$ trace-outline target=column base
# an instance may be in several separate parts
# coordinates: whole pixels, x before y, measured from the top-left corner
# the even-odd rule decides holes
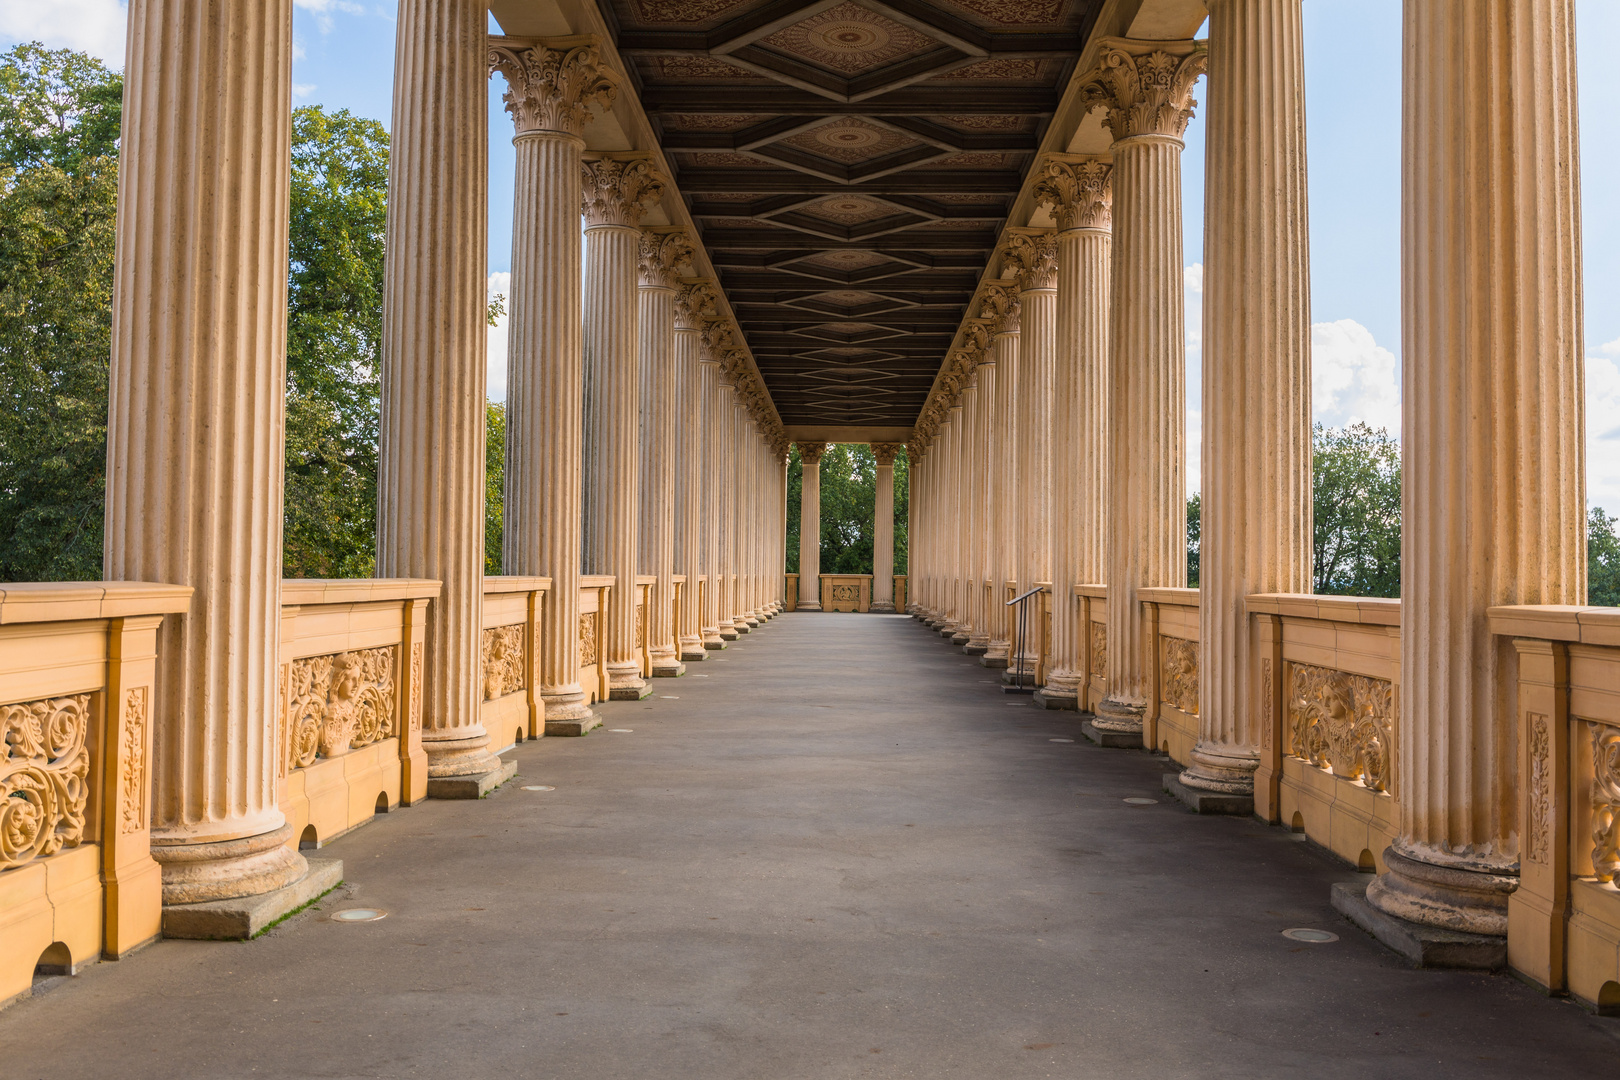
[[[336,888],[342,881],[343,863],[339,859],[308,858],[306,871],[291,883],[272,891],[244,897],[185,904],[165,904],[162,909],[162,936],[166,938],[227,941],[248,940],[260,934],[273,923]]]
[[[695,644],[683,644],[679,656],[681,662],[686,663],[702,661],[707,659],[707,650],[709,646],[700,642]],[[718,643],[714,647],[720,647]]]
[[[429,777],[427,784],[428,798],[450,800],[478,799],[510,779],[515,773],[517,766],[515,762],[496,758],[497,767],[482,773],[441,777]]]
[[[680,660],[655,660],[652,665],[652,678],[673,678],[683,676],[686,672],[685,665]],[[706,657],[700,656],[700,660]]]
[[[795,610],[800,612],[813,611],[818,612],[822,610],[821,605],[816,601],[806,602],[801,600],[797,605]]]
[[[733,626],[734,632],[738,635],[742,635],[750,633],[753,628],[745,620],[739,619],[734,621]]]
[[[719,633],[719,637],[724,641],[734,641],[738,639],[739,635],[737,631],[731,627],[722,627]]]
[[[600,716],[588,710],[581,716],[562,718],[554,718],[548,713],[545,725],[545,736],[550,737],[577,737],[586,735],[591,730],[603,724]]]
[[[712,640],[707,638],[703,641],[703,646],[706,651],[715,651],[724,650],[727,646],[726,641],[717,634]]]
[[[1416,967],[1474,970],[1500,970],[1507,966],[1507,936],[1478,934],[1441,929],[1392,916],[1374,906],[1366,896],[1372,883],[1342,882],[1332,885],[1331,904],[1340,914]]]
[[[971,639],[971,632],[965,629],[959,629],[956,633],[951,636],[950,640],[953,646],[964,647]]]
[[[744,619],[752,629],[760,626],[762,621],[760,617],[755,613],[751,613]]]
[[[206,902],[229,901],[267,894],[292,885],[308,873],[307,861],[296,849],[287,846],[295,836],[291,824],[285,823],[267,832],[231,840],[197,843],[152,841],[151,856],[162,867],[162,898],[164,905],[187,905]]]
[[[1091,719],[1081,724],[1082,735],[1098,747],[1114,749],[1142,749],[1143,745],[1140,731],[1132,732],[1122,732],[1098,729]]]
[[[1008,664],[1007,656],[1004,651],[998,654],[992,645],[979,658],[980,665],[988,669],[1003,670],[1007,668]]]
[[[1197,813],[1209,815],[1231,815],[1248,816],[1254,813],[1254,801],[1252,793],[1244,794],[1209,791],[1183,784],[1183,775],[1178,773],[1163,774],[1163,790]]]
[[[1385,872],[1372,881],[1365,892],[1367,901],[1388,916],[1441,930],[1505,938],[1508,930],[1508,898],[1519,882],[1516,874],[1503,873],[1499,868],[1441,853],[1438,858],[1425,858],[1427,852],[1396,843],[1384,849]]]
[[[555,721],[579,721],[592,719],[594,715],[585,696],[585,692],[576,683],[553,689],[542,687],[541,695],[544,706],[544,713],[549,735],[549,725]]]
[[[869,613],[886,614],[896,614],[896,609],[892,602],[873,602],[869,608]]]
[[[1077,692],[1054,687],[1049,683],[1034,694],[1032,701],[1036,707],[1051,710],[1077,711],[1079,707]]]
[[[1110,731],[1134,735],[1140,745],[1145,706],[1137,704],[1106,699],[1099,703],[1092,724],[1101,731]]]
[[[652,688],[647,681],[638,678],[634,683],[626,683],[616,686],[611,686],[608,695],[608,701],[638,701],[644,699],[652,694]]]
[[[987,635],[980,633],[973,636],[963,645],[962,650],[965,654],[978,656],[987,653],[989,649],[989,639]]]

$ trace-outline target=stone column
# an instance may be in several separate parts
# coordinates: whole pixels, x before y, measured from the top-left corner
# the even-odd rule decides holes
[[[1493,604],[1583,604],[1586,590],[1584,508],[1582,320],[1574,22],[1569,0],[1513,0],[1493,4],[1432,0],[1405,7],[1403,95],[1403,610],[1400,703],[1395,735],[1394,781],[1401,835],[1385,853],[1388,870],[1368,887],[1366,899],[1389,916],[1448,930],[1503,936],[1520,856],[1519,810],[1517,779],[1516,655],[1511,639],[1491,637],[1485,615]]]
[[[1052,507],[1050,445],[1056,336],[1056,233],[1050,230],[1010,229],[1003,251],[1003,276],[1017,280],[1021,312],[1017,399],[1016,458],[1020,484],[1015,517],[1017,596],[1051,578],[1050,521]],[[1037,644],[1040,628],[1031,606],[1027,640],[1019,644],[1019,654],[1009,666],[1007,680],[1016,680],[1021,666],[1025,686],[1034,675],[1039,658]],[[1009,610],[1009,618],[1016,618],[1016,608]]]
[[[820,611],[819,594],[819,534],[820,516],[819,493],[819,465],[827,447],[826,442],[811,442],[799,441],[798,445],[802,467],[801,514],[798,611]]]
[[[724,494],[718,466],[724,456],[724,447],[717,418],[720,410],[721,354],[730,337],[729,329],[719,322],[712,322],[700,333],[698,357],[701,381],[701,411],[699,415],[701,449],[701,541],[703,573],[707,580],[702,599],[700,616],[702,641],[706,650],[720,650],[726,647],[720,632],[719,572]]]
[[[685,602],[676,628],[679,658],[684,662],[706,660],[700,593],[700,577],[706,573],[705,540],[706,520],[705,445],[704,417],[707,409],[708,365],[700,360],[702,320],[715,312],[716,292],[713,281],[686,281],[675,301],[675,360],[678,404],[675,425],[677,452],[676,503],[677,518],[675,572],[686,577]]]
[[[383,322],[376,571],[380,577],[438,578],[443,588],[427,612],[422,745],[428,759],[429,794],[447,791],[433,779],[492,775],[503,766],[488,750],[489,737],[480,721],[481,647],[485,489],[488,69],[487,12],[471,0],[416,0],[401,7],[397,34]]]
[[[1113,266],[1108,417],[1107,647],[1109,694],[1099,706],[1094,728],[1129,739],[1140,734],[1146,705],[1152,649],[1138,596],[1140,588],[1185,586],[1185,351],[1180,170],[1181,138],[1193,111],[1192,86],[1204,67],[1203,44],[1190,41],[1133,41],[1110,38],[1103,43],[1098,70],[1082,88],[1083,101],[1104,108],[1113,136]]]
[[[1050,542],[1052,586],[1051,655],[1045,685],[1033,700],[1046,708],[1077,709],[1087,675],[1082,666],[1080,612],[1071,588],[1076,583],[1096,584],[1103,580],[1103,515],[1107,489],[1105,463],[1107,413],[1105,405],[1109,352],[1111,164],[1104,159],[1063,154],[1048,157],[1036,189],[1037,200],[1049,209],[1058,227],[1056,321],[1057,348],[1051,421],[1052,442]]]
[[[735,576],[731,605],[733,626],[739,634],[750,633],[756,624],[747,617],[748,572],[747,557],[747,523],[750,518],[754,493],[748,483],[749,477],[747,467],[750,433],[746,409],[741,396],[745,389],[742,361],[738,359],[737,389],[733,399],[731,421],[733,434],[732,485],[736,494],[731,529],[730,557]]]
[[[721,452],[716,463],[716,482],[719,488],[719,526],[716,533],[717,547],[716,566],[720,582],[716,592],[719,634],[724,641],[737,640],[739,633],[734,621],[733,593],[735,568],[734,548],[737,495],[735,481],[735,433],[732,419],[735,390],[732,354],[729,350],[720,366],[721,378],[714,419]]]
[[[689,265],[693,251],[692,241],[683,229],[643,229],[638,267],[640,439],[640,509],[638,525],[639,564],[641,571],[657,578],[649,591],[647,619],[648,649],[653,677],[676,677],[684,674],[675,639],[675,588],[677,447],[676,412],[679,367],[675,352],[674,308],[681,267]]]
[[[646,157],[637,155],[595,155],[581,167],[583,213],[585,221],[584,353],[584,555],[587,572],[615,576],[605,620],[605,651],[610,700],[639,700],[652,691],[641,675],[636,646],[639,460],[638,433],[639,414],[637,265],[641,242],[639,220],[647,207],[662,195],[664,180]]]
[[[979,662],[987,668],[1007,668],[1010,642],[1008,610],[1005,605],[1005,581],[1017,577],[1013,514],[1019,498],[1015,435],[1020,343],[1020,311],[1018,295],[1012,285],[986,284],[982,296],[981,317],[987,322],[992,338],[997,388],[994,419],[989,502],[990,558],[987,563],[991,582],[987,603],[989,643]]]
[[[874,570],[871,611],[877,613],[894,613],[894,461],[901,447],[899,443],[872,443],[871,447],[875,458]]]
[[[291,3],[225,0],[206,13],[178,0],[137,0],[131,7],[110,365],[104,565],[107,579],[180,583],[195,588],[188,613],[165,619],[159,634],[153,761],[152,856],[161,864],[165,904],[224,899],[273,891],[300,879],[308,870],[277,803],[277,701],[290,117]]]
[[[1251,682],[1251,636],[1244,598],[1254,593],[1311,592],[1312,544],[1310,321],[1301,0],[1218,0],[1210,5],[1203,332],[1202,539],[1200,568],[1199,737],[1181,781],[1193,804],[1251,813],[1254,776],[1259,761],[1261,703]],[[1203,800],[1199,791],[1240,797],[1234,800]]]
[[[579,735],[599,724],[580,682],[578,629],[581,534],[582,390],[580,191],[582,131],[591,109],[609,105],[616,91],[594,40],[492,38],[489,62],[507,81],[506,108],[515,125],[516,172],[508,349],[503,568],[509,574],[551,577],[542,612],[539,666],[547,735]]]
[[[967,325],[966,336],[969,348],[965,350],[963,359],[977,387],[976,407],[979,420],[975,426],[968,481],[971,487],[968,521],[971,543],[968,570],[973,625],[969,638],[963,646],[964,654],[983,656],[990,645],[991,604],[987,583],[992,552],[991,535],[995,510],[995,478],[992,471],[997,403],[996,372],[988,328],[981,320],[973,320]]]
[[[756,482],[755,459],[758,439],[757,432],[746,407],[740,403],[736,413],[739,430],[738,487],[741,496],[738,527],[739,598],[736,605],[738,614],[733,619],[745,622],[750,629],[758,628],[759,620],[756,610],[756,565],[754,557],[755,526],[758,520],[759,493]]]
[[[961,378],[963,385],[959,392],[955,443],[953,449],[955,465],[952,487],[953,569],[953,588],[955,625],[950,637],[953,645],[964,646],[971,637],[973,612],[971,577],[972,456],[978,423],[977,388],[972,380],[971,369],[964,367]]]

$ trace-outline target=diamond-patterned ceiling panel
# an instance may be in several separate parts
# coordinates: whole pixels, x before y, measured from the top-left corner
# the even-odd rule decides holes
[[[858,117],[842,117],[783,139],[777,144],[792,147],[846,164],[853,164],[878,158],[922,145],[918,140],[886,127],[882,127]]]
[[[854,2],[845,2],[783,29],[763,39],[760,44],[791,57],[847,77],[878,69],[889,64],[923,54],[939,47],[941,43],[875,11]]]

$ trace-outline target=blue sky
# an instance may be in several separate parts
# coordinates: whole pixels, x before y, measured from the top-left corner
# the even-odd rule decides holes
[[[1399,201],[1400,101],[1400,0],[1304,0],[1310,185],[1314,400],[1317,418],[1336,425],[1360,418],[1398,431],[1400,328]],[[1620,125],[1612,104],[1620,98],[1620,67],[1607,58],[1604,46],[1620,38],[1620,1],[1577,0],[1581,130],[1588,418],[1588,496],[1613,513],[1620,513],[1620,198]],[[347,109],[389,123],[391,105],[394,5],[363,0],[295,0],[295,103]],[[84,48],[121,66],[124,16],[120,0],[50,0],[42,5],[8,5],[0,11],[0,45],[36,38],[56,47]],[[1201,288],[1203,128],[1200,117],[1189,126],[1184,164],[1185,260],[1188,272],[1190,490],[1198,484],[1199,380],[1198,318]],[[497,88],[491,85],[490,264],[492,288],[501,289],[509,269],[513,158]],[[491,395],[504,395],[504,326],[491,334]]]

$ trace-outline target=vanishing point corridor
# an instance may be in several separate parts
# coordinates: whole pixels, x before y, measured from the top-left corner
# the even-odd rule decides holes
[[[381,817],[329,846],[344,863],[345,885],[252,945],[162,940],[132,962],[99,964],[0,1014],[0,1075],[10,1080],[86,1077],[684,1077],[692,1080],[881,1077],[1004,1079],[1027,1077],[1565,1077],[1612,1068],[1620,1023],[1540,995],[1508,976],[1413,970],[1331,910],[1328,885],[1357,875],[1287,831],[1246,818],[1198,817],[1159,791],[1164,758],[1090,746],[1074,713],[1044,712],[998,690],[992,674],[906,617],[824,614],[778,617],[684,678],[657,680],[658,701],[604,703],[604,727],[585,739],[546,739],[517,747],[518,776],[480,802],[431,800]],[[1282,936],[1294,927],[1330,930],[1339,940],[1317,945]],[[387,912],[381,921],[344,924],[332,914],[366,906]]]

